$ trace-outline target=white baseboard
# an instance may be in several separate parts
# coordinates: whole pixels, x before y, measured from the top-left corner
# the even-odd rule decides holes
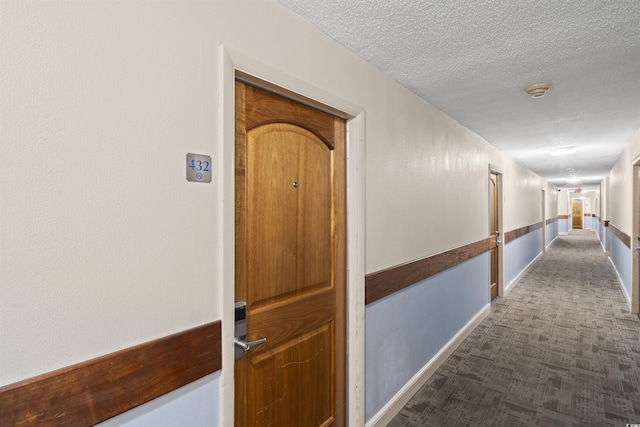
[[[608,257],[609,255],[609,251],[606,250],[604,243],[600,239],[600,244],[602,248],[605,255],[606,256]]]
[[[628,295],[627,291],[624,285],[624,283],[620,275],[618,270],[615,265],[613,261],[610,257],[608,257],[609,261],[613,267],[617,277],[620,288],[628,306],[629,312],[632,312],[632,308],[630,295]]]
[[[386,426],[427,381],[430,377],[445,361],[463,341],[491,312],[491,304],[488,304],[479,312],[425,365],[395,394],[385,406],[366,423],[366,427],[379,427]]]
[[[504,295],[505,297],[522,278],[527,272],[536,262],[543,254],[542,252],[541,252],[507,285],[504,290]]]
[[[556,235],[549,244],[546,245],[547,250],[556,240],[558,236]]]

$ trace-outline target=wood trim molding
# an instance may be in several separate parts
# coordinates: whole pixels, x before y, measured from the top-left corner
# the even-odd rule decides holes
[[[540,222],[526,226],[520,228],[515,230],[510,231],[505,234],[505,239],[504,244],[508,243],[516,239],[536,230],[542,227],[543,224],[541,220]]]
[[[553,223],[557,221],[558,219],[558,217],[553,217],[555,218],[550,218],[546,219],[546,224],[548,225]]]
[[[584,216],[586,217],[590,217],[593,215],[590,213],[585,213]]]
[[[221,321],[217,321],[90,360],[15,383],[0,387],[0,426],[36,426],[45,425],[68,426],[94,425],[221,369]]]
[[[602,223],[603,221],[605,227],[609,227],[609,222],[611,221],[607,220],[602,220]]]
[[[368,274],[365,278],[365,304],[367,305],[441,272],[480,254],[490,249],[490,238],[483,240],[418,260]],[[505,244],[515,239],[543,227],[543,222],[540,222],[505,233]],[[554,218],[552,222],[558,219]]]
[[[369,274],[365,278],[365,304],[369,304],[436,274],[483,253],[489,250],[489,238],[453,249],[445,252]]]
[[[569,219],[569,215],[558,215],[558,219]]]
[[[631,238],[613,224],[609,223],[609,228],[612,233],[618,237],[622,242],[624,244],[629,248],[631,248]]]
[[[596,217],[596,214],[594,214],[590,215],[594,218]]]

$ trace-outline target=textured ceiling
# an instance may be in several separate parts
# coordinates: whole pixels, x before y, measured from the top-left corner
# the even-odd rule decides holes
[[[562,189],[576,187],[566,178],[581,178],[579,187],[585,190],[594,189],[606,175],[640,126],[640,0],[536,0],[485,1],[405,0],[278,0],[283,4],[340,43],[464,125],[513,158]],[[531,99],[524,91],[524,87],[541,82],[551,83],[552,88],[543,98]],[[549,149],[577,145],[577,153],[568,156],[550,157]]]

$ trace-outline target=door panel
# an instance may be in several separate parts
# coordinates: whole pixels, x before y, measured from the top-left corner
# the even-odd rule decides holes
[[[276,425],[291,426],[344,425],[345,413],[345,213],[344,193],[345,189],[344,121],[328,114],[242,83],[236,83],[236,301],[247,301],[247,342],[266,337],[266,343],[249,351],[235,365],[236,407],[236,426]]]
[[[333,325],[329,324],[303,335],[268,352],[263,352],[252,358],[248,374],[252,396],[252,402],[258,410],[256,414],[256,423],[250,425],[295,425],[316,426],[333,420],[332,411],[331,393],[327,392],[332,386],[332,372],[330,358],[324,357],[324,352],[332,348]],[[295,420],[295,424],[290,424],[281,420]],[[308,384],[314,384],[313,388]]]
[[[290,124],[269,124],[252,129],[247,140],[248,167],[247,174],[247,228],[248,234],[247,261],[252,266],[248,275],[248,287],[254,290],[253,299],[256,308],[274,299],[289,297],[310,287],[329,286],[331,279],[331,150],[318,138],[309,132]]]

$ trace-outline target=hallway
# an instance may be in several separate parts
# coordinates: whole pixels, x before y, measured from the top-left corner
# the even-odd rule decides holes
[[[390,427],[421,426],[623,426],[627,423],[640,423],[640,322],[636,316],[629,313],[614,270],[605,256],[595,233],[589,230],[574,230],[568,235],[561,235],[507,296],[496,301],[489,317],[477,327],[390,423]]]

